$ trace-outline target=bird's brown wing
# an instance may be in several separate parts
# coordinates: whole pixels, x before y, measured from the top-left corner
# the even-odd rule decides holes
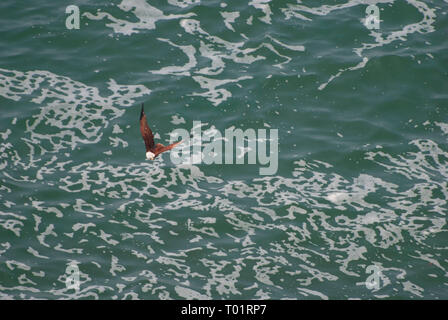
[[[154,147],[154,137],[152,132],[148,125],[146,116],[144,112],[144,107],[142,103],[142,105],[140,117],[140,129],[143,139],[145,143],[146,151],[147,152],[153,149]]]
[[[183,142],[182,140],[175,143],[171,144],[167,146],[165,146],[161,144],[158,143],[155,147],[155,152],[154,152],[156,156],[163,152],[168,151],[172,149],[179,144]]]

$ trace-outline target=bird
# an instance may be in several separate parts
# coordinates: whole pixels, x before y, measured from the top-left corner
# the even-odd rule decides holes
[[[154,141],[154,137],[152,132],[148,125],[146,116],[144,110],[144,104],[142,103],[141,111],[140,116],[140,130],[145,144],[146,150],[146,160],[153,160],[160,154],[166,151],[170,150],[181,143],[182,143],[182,140],[169,145],[165,146],[159,143],[155,144]]]

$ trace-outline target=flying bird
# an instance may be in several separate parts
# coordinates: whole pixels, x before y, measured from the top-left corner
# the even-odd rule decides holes
[[[159,143],[155,144],[154,141],[154,137],[152,132],[148,125],[146,116],[144,112],[144,106],[142,102],[142,106],[140,116],[140,130],[145,144],[146,150],[146,158],[149,160],[153,160],[160,154],[166,151],[170,150],[182,142],[182,140],[178,142],[165,146]]]

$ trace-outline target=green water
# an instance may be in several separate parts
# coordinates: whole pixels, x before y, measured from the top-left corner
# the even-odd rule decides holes
[[[448,204],[448,5],[447,1],[370,1],[380,7],[380,29],[369,30],[363,23],[368,1],[283,1],[125,0],[121,1],[42,1],[38,3],[7,1],[0,2],[0,226],[0,299],[321,299],[448,299]],[[174,129],[192,130],[194,120],[202,122],[202,130],[235,128],[278,129],[278,170],[272,175],[260,175],[260,164],[174,164],[168,152],[148,162],[137,121],[142,101],[157,142],[167,144]],[[67,29],[65,9],[71,4],[80,7],[80,29]],[[66,286],[66,267],[75,264],[79,270],[79,291]],[[378,287],[365,286],[370,276],[377,275]],[[181,148],[187,148],[199,142],[193,139]],[[373,274],[366,271],[369,265],[380,271]]]

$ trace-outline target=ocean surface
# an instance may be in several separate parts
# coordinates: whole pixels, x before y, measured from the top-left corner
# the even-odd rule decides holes
[[[36,2],[3,0],[0,9],[0,299],[448,299],[448,1],[410,0],[325,0],[276,0],[220,1],[206,0],[40,1]],[[226,164],[194,162],[178,165],[171,160],[171,153],[164,153],[153,161],[147,160],[139,127],[140,103],[145,103],[146,116],[158,142],[168,144],[175,128],[191,131],[196,120],[204,133],[229,129],[278,130],[278,169],[272,175],[260,175],[261,163]],[[366,9],[371,3],[379,9],[379,29],[368,26]],[[199,144],[198,138],[181,144],[180,151]],[[76,12],[71,5],[79,7],[79,29],[76,25]]]

